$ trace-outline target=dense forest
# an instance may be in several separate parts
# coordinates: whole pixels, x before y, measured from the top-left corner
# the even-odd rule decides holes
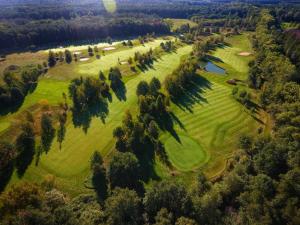
[[[148,16],[130,15],[122,16],[106,18],[101,16],[88,16],[78,17],[68,20],[61,19],[57,20],[26,20],[21,23],[14,21],[10,21],[6,23],[2,24],[0,32],[0,48],[17,47],[24,47],[40,45],[51,43],[71,42],[89,39],[91,40],[96,39],[104,39],[110,36],[116,38],[132,36],[144,35],[148,33],[165,34],[169,34],[169,27],[161,19]]]
[[[283,30],[282,23],[299,21],[300,10],[286,6],[252,6],[241,4],[219,5],[179,4],[172,8],[144,3],[148,7],[133,6],[130,1],[114,15],[86,10],[80,4],[75,16],[66,8],[58,9],[55,14],[50,6],[30,13],[30,5],[16,17],[14,9],[0,15],[0,48],[37,46],[49,43],[122,36],[141,35],[149,33],[171,34],[170,25],[162,17],[189,18],[197,24],[193,27],[185,24],[175,31],[177,40],[161,42],[157,48],[142,53],[138,52],[128,59],[128,66],[146,70],[164,54],[176,52],[178,45],[193,45],[191,53],[185,56],[177,67],[161,82],[157,77],[139,82],[135,88],[136,108],[134,112],[120,110],[124,117],[110,135],[114,139],[113,152],[105,159],[95,150],[89,161],[90,182],[83,184],[92,192],[71,198],[58,187],[54,176],[48,174],[42,183],[21,182],[2,192],[0,196],[0,224],[7,225],[193,225],[201,224],[217,225],[296,225],[300,224],[300,41],[299,29]],[[211,51],[219,47],[225,48],[227,35],[240,35],[241,31],[248,31],[255,53],[249,67],[247,80],[243,83],[256,98],[258,106],[271,121],[270,132],[258,131],[253,135],[240,135],[238,148],[230,159],[226,168],[218,179],[210,179],[199,170],[187,185],[180,179],[151,180],[153,175],[152,166],[156,156],[166,165],[171,167],[164,144],[159,137],[163,130],[175,136],[172,123],[174,115],[170,108],[192,85],[198,79],[205,79],[198,73],[202,61],[206,59]],[[14,143],[0,141],[0,177],[5,177],[16,167],[18,178],[23,176],[36,151],[38,155],[36,165],[41,154],[47,154],[55,135],[60,145],[65,135],[65,125],[68,114],[72,114],[74,127],[82,127],[86,133],[93,113],[101,116],[104,124],[112,92],[125,91],[121,64],[104,72],[100,70],[98,77],[84,76],[69,81],[68,92],[63,94],[62,101],[53,114],[44,106],[39,122],[39,132],[35,132],[35,117],[28,111]],[[48,65],[40,65],[21,68],[12,66],[4,72],[0,85],[0,107],[13,106],[15,102],[20,102],[37,84],[39,77],[49,69],[57,67],[54,53],[49,51]],[[70,51],[65,50],[65,62],[71,64],[74,59]],[[250,103],[250,99],[235,97],[238,101]],[[88,51],[91,57],[97,51],[88,46]],[[123,46],[132,45],[132,41],[124,42]],[[233,95],[237,95],[237,89],[232,88]],[[147,39],[140,37],[140,45]],[[70,108],[67,101],[68,95],[71,101]],[[125,96],[117,96],[121,102]],[[172,1],[164,5],[176,4]],[[81,118],[88,118],[83,123]]]
[[[57,9],[54,5],[42,5],[38,7],[30,5],[7,6],[0,9],[0,49],[27,47],[35,48],[37,46],[53,43],[59,43],[98,39],[104,39],[109,36],[115,38],[143,35],[148,33],[165,34],[170,33],[170,26],[160,18],[190,18],[194,16],[204,19],[223,19],[219,26],[226,24],[230,26],[240,25],[241,26],[253,19],[255,8],[246,4],[233,4],[223,8],[221,4],[201,4],[197,5],[177,2],[158,2],[153,4],[149,2],[140,5],[130,2],[120,2],[116,14],[112,15],[106,12],[103,6],[98,3],[93,3],[86,5],[77,4],[71,7],[67,4]]]

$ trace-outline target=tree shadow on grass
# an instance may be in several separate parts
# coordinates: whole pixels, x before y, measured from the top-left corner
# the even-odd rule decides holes
[[[169,132],[180,144],[181,142],[180,138],[179,136],[175,130],[174,127],[174,122],[178,124],[182,128],[184,128],[184,126],[180,121],[178,117],[173,113],[170,113],[166,112],[156,117],[155,120],[156,121],[158,125],[161,130]]]
[[[207,55],[204,57],[204,61],[208,62],[209,61],[219,63],[223,63],[223,61],[219,58],[211,55]]]
[[[118,81],[118,85],[111,87],[111,88],[115,94],[119,101],[125,101],[127,100],[126,93],[127,92],[126,87],[123,81],[121,79],[119,83]]]
[[[154,167],[155,161],[155,143],[153,143],[149,137],[144,138],[146,139],[143,146],[143,149],[136,153],[136,155],[139,161],[140,165],[140,177],[143,182],[147,182],[151,179],[156,180],[160,180],[160,178],[157,174]]]
[[[178,106],[181,110],[187,111],[186,110],[193,114],[193,107],[195,104],[208,103],[206,99],[201,94],[203,93],[204,89],[211,89],[211,82],[205,78],[201,76],[196,75],[191,82],[191,83],[188,88],[184,90],[182,95],[176,98],[171,98],[172,102]]]
[[[101,119],[99,120],[101,120],[103,124],[105,124],[105,120],[109,113],[108,106],[106,99],[104,99],[100,101],[88,106],[83,109],[79,110],[72,108],[73,119],[72,117],[74,127],[82,127],[83,130],[86,134],[90,126],[92,118],[96,117]]]
[[[30,94],[34,92],[37,86],[37,82],[33,82],[28,88],[28,89],[24,95],[25,96],[20,96],[15,98],[15,100],[7,100],[5,103],[1,104],[0,105],[0,116],[4,116],[10,113],[14,113],[18,111],[23,104],[25,100],[26,96],[26,95]]]
[[[19,156],[18,156],[16,160],[16,164],[17,174],[19,178],[22,178],[26,171],[29,166],[33,160],[35,152],[33,151],[22,151]]]
[[[261,106],[260,106],[256,103],[252,101],[249,100],[245,106],[247,106],[245,107],[251,111],[250,113],[249,111],[249,113],[253,119],[257,121],[257,122],[261,124],[265,124],[259,117],[259,111],[261,108]]]
[[[138,64],[137,66],[143,73],[151,69],[154,70],[156,70],[154,66],[153,65],[154,61],[157,61],[157,59],[154,59],[150,62],[142,64]]]

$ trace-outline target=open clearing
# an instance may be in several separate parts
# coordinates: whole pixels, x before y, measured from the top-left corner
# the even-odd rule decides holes
[[[211,54],[214,63],[226,70],[226,75],[221,76],[212,72],[198,71],[201,75],[194,83],[193,87],[188,90],[184,96],[171,106],[172,112],[177,118],[174,127],[177,135],[176,139],[168,133],[162,133],[161,139],[164,144],[175,174],[182,174],[183,178],[202,168],[211,178],[224,170],[227,159],[237,147],[237,139],[242,133],[255,133],[259,123],[231,96],[232,86],[226,84],[226,80],[234,78],[246,79],[250,57],[243,57],[236,55],[243,51],[251,52],[252,51],[247,35],[239,35],[229,39],[228,46],[218,49]],[[193,46],[185,46],[177,49],[176,53],[164,55],[153,64],[153,68],[129,79],[125,84],[125,99],[120,99],[113,93],[112,100],[108,105],[106,115],[94,116],[85,122],[84,126],[74,126],[71,120],[71,112],[66,127],[66,135],[61,150],[55,139],[48,154],[42,154],[38,167],[33,162],[22,179],[38,182],[42,181],[46,175],[51,174],[55,176],[59,188],[74,196],[81,193],[89,192],[83,185],[90,172],[89,158],[96,149],[105,157],[111,153],[114,145],[112,134],[114,128],[121,124],[124,113],[128,108],[134,115],[137,110],[137,103],[136,88],[139,82],[143,80],[150,81],[155,75],[161,82],[180,64],[181,58],[191,52]],[[126,60],[137,51],[144,52],[159,45],[162,40],[157,40],[144,45],[119,51],[102,56],[100,60],[92,59],[83,63],[67,65],[59,65],[50,70],[46,76],[40,80],[35,91],[27,97],[19,111],[27,109],[40,101],[46,101],[50,104],[56,104],[62,100],[62,93],[67,91],[70,79],[81,75],[85,76],[89,75],[98,76],[99,69],[106,71],[111,67]],[[156,174],[162,178],[171,176],[170,169],[163,165],[160,161],[156,159],[155,168]],[[10,121],[16,114],[0,118],[0,131],[8,126]],[[15,173],[9,185],[19,181]]]

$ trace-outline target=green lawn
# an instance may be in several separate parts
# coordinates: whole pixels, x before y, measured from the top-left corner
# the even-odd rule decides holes
[[[176,141],[174,141],[172,137],[169,137],[165,142],[165,147],[169,156],[169,159],[173,165],[177,165],[175,166],[182,171],[189,171],[195,168],[199,167],[199,165],[205,163],[207,158],[206,152],[198,142],[194,140],[187,136],[181,135],[179,135],[180,141],[180,143]]]
[[[247,66],[252,57],[246,57],[238,56],[237,53],[243,51],[252,51],[247,35],[240,35],[230,38],[228,41],[232,47],[221,48],[211,53],[212,56],[217,57],[224,62],[217,64],[226,70],[227,75],[220,75],[203,71],[199,72],[201,75],[195,85],[187,91],[186,95],[182,97],[178,103],[172,105],[172,111],[177,117],[178,122],[175,127],[175,130],[179,136],[180,141],[169,134],[164,134],[165,146],[171,162],[178,171],[185,172],[190,169],[199,168],[204,169],[210,178],[214,176],[224,169],[227,160],[238,147],[237,144],[238,137],[242,134],[250,134],[257,131],[259,124],[231,95],[232,87],[231,85],[226,84],[226,80],[238,77],[246,80],[248,68]],[[162,177],[168,174],[161,164],[157,164],[157,170]],[[201,153],[203,148],[206,154]]]
[[[253,51],[250,43],[247,37],[248,34],[242,34],[233,37],[229,39],[228,43],[229,45],[228,46],[224,46],[224,48],[218,48],[212,55],[222,60],[224,64],[226,64],[232,67],[236,72],[243,73],[247,73],[249,68],[248,65],[249,59],[253,58],[251,57],[253,56],[239,56],[238,54],[242,52],[248,52],[253,53]]]
[[[118,65],[118,58],[124,60],[134,56],[135,51],[145,52],[152,48],[156,48],[164,40],[160,39],[154,40],[156,41],[145,43],[145,46],[140,45],[129,48],[122,48],[122,50],[117,51],[110,53],[108,53],[99,60],[94,58],[87,62],[82,63],[82,62],[73,63],[69,65],[65,63],[54,67],[50,69],[46,74],[41,77],[36,88],[33,93],[27,95],[24,102],[21,107],[17,112],[4,116],[0,116],[0,124],[8,121],[12,121],[16,117],[18,117],[18,114],[32,106],[38,103],[42,100],[47,100],[51,104],[56,104],[62,101],[62,93],[68,93],[68,86],[71,79],[81,76],[98,76],[100,69],[106,71],[113,67]],[[27,60],[31,58],[40,57],[41,51],[35,55],[34,53],[11,54],[12,59],[11,60],[19,58],[17,61],[22,59]],[[8,128],[3,126],[0,132]],[[75,47],[72,48],[76,49]]]
[[[145,45],[140,45],[132,47],[132,48],[116,45],[117,49],[112,51],[113,52],[107,52],[105,56],[101,55],[101,59],[96,59],[95,55],[86,62],[73,62],[69,65],[65,63],[52,68],[46,76],[52,79],[61,80],[69,80],[79,76],[98,76],[99,70],[106,71],[110,69],[110,68],[118,65],[118,58],[121,61],[126,60],[130,57],[133,57],[135,52],[139,52],[143,53],[148,52],[150,48],[154,49],[160,45],[163,40],[161,39],[157,39],[153,41],[143,44]]]
[[[153,65],[153,69],[147,71],[126,82],[126,101],[119,101],[114,94],[111,102],[108,106],[109,112],[104,124],[99,118],[93,118],[86,134],[82,128],[72,126],[72,122],[68,122],[66,136],[60,151],[59,146],[54,140],[53,146],[48,154],[41,157],[39,166],[31,165],[24,176],[25,179],[33,181],[41,181],[45,175],[50,174],[56,175],[59,187],[73,195],[88,191],[84,188],[83,183],[90,171],[89,162],[90,156],[95,150],[99,150],[104,157],[111,151],[114,144],[114,140],[112,136],[113,129],[121,123],[124,113],[128,109],[134,110],[137,106],[136,87],[138,83],[142,80],[148,81],[155,76],[161,80],[161,81],[179,65],[181,56],[188,54],[192,49],[191,45],[177,49],[177,53],[164,55]],[[11,183],[18,181],[18,178],[14,175]]]

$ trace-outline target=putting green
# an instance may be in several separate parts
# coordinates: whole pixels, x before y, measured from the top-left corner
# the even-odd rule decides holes
[[[176,141],[175,142],[173,137],[169,137],[165,143],[165,147],[168,154],[169,158],[172,163],[178,170],[185,171],[189,171],[195,168],[197,168],[201,165],[206,162],[207,156],[206,152],[204,150],[200,144],[196,141],[189,137],[184,135],[179,135],[180,142]]]

